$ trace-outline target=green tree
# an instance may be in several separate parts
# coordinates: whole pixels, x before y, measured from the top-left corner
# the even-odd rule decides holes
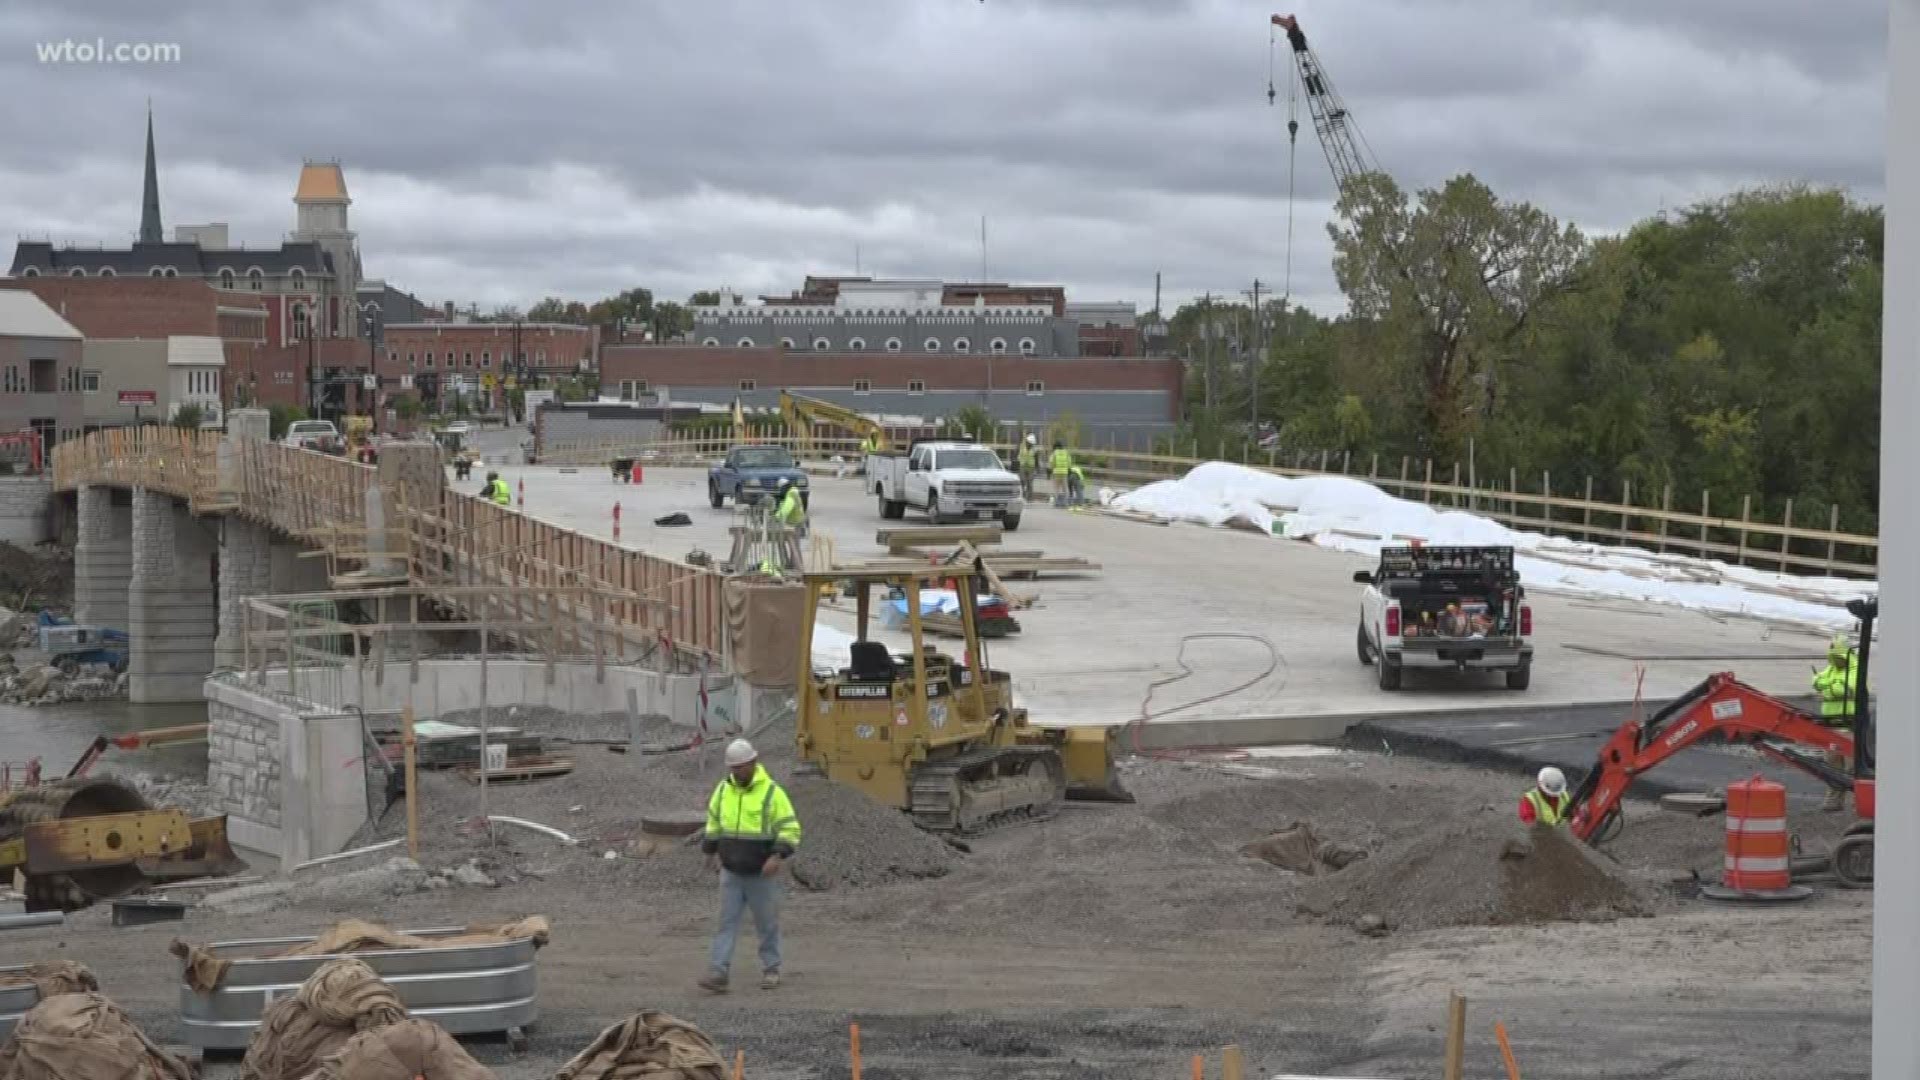
[[[976,405],[967,405],[960,408],[943,424],[951,431],[969,436],[981,442],[991,441],[995,426],[992,416],[984,406]]]
[[[588,308],[588,321],[595,324],[607,324],[626,320],[634,325],[643,326],[651,324],[654,304],[652,291],[643,287],[635,287],[596,302]]]
[[[199,430],[204,419],[204,412],[201,406],[194,404],[182,404],[175,410],[171,422],[174,427],[190,431]]]
[[[689,307],[712,306],[719,304],[719,294],[717,290],[701,290],[692,293],[687,302]]]
[[[277,440],[284,436],[289,425],[294,420],[308,419],[308,414],[304,407],[296,405],[273,404],[269,408],[270,438]]]
[[[654,306],[653,325],[656,341],[672,340],[691,332],[694,326],[694,318],[690,307],[671,301],[663,301]]]

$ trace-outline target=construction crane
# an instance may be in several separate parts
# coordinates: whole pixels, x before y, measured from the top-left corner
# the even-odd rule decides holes
[[[1311,119],[1339,189],[1344,193],[1358,176],[1382,171],[1318,57],[1312,49],[1296,18],[1289,15],[1273,14],[1270,22],[1285,32],[1299,76],[1299,88],[1304,90]],[[1274,103],[1277,93],[1271,73],[1268,90],[1269,104]],[[1289,126],[1290,140],[1297,131],[1297,120],[1290,115]],[[1295,99],[1290,91],[1290,106]]]
[[[878,450],[888,450],[888,441],[885,430],[880,423],[854,410],[831,402],[799,395],[783,390],[780,396],[780,409],[791,437],[798,441],[796,451],[802,445],[811,450],[813,441],[813,429],[816,424],[840,428],[857,437],[873,439]]]

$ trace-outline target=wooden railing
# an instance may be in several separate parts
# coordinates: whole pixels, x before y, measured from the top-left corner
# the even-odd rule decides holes
[[[215,488],[216,449],[221,436],[217,433],[160,426],[104,430],[56,445],[53,456],[53,482],[55,491],[71,490],[85,483],[147,488],[190,500],[206,500]]]

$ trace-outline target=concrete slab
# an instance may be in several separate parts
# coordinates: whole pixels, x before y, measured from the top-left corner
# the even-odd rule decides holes
[[[1303,543],[1188,525],[1153,526],[1037,505],[1028,509],[1016,546],[1090,558],[1105,567],[1101,575],[1010,583],[1040,597],[1036,607],[1017,613],[1023,632],[988,645],[992,664],[1014,672],[1019,698],[1042,723],[1121,723],[1147,712],[1170,719],[1287,718],[1445,711],[1471,716],[1488,708],[1631,700],[1636,691],[1636,666],[1645,666],[1643,696],[1662,699],[1677,695],[1713,671],[1731,670],[1768,693],[1804,693],[1825,645],[1820,636],[1751,620],[1711,617],[1677,608],[1534,594],[1537,653],[1532,689],[1516,694],[1491,677],[1459,679],[1409,673],[1408,689],[1383,693],[1355,656],[1359,592],[1350,575],[1367,560]],[[622,545],[680,559],[695,547],[726,558],[733,511],[708,508],[703,471],[649,468],[641,485],[616,485],[605,468],[503,467],[499,471],[517,493],[524,479],[528,514],[600,537],[611,536],[613,506],[622,505]],[[817,478],[811,483],[814,532],[833,538],[842,560],[879,556],[874,534],[885,522],[856,479]],[[687,512],[692,526],[655,527],[653,518]],[[1244,638],[1201,638],[1181,644],[1188,635],[1220,633],[1261,636],[1274,647]],[[833,623],[851,630],[851,616],[835,612]]]

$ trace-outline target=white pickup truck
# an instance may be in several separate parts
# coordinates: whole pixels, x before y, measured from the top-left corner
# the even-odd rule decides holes
[[[899,520],[909,506],[924,512],[933,523],[996,519],[1007,532],[1018,529],[1024,507],[1019,477],[1007,469],[992,449],[964,441],[923,441],[912,443],[907,453],[870,452],[865,462],[869,491],[877,497],[881,517]]]
[[[1354,581],[1363,585],[1357,643],[1359,663],[1377,665],[1378,685],[1385,690],[1400,690],[1404,668],[1503,671],[1508,690],[1527,690],[1531,681],[1533,617],[1513,562],[1511,546],[1404,546],[1383,548],[1376,570],[1355,572]]]

